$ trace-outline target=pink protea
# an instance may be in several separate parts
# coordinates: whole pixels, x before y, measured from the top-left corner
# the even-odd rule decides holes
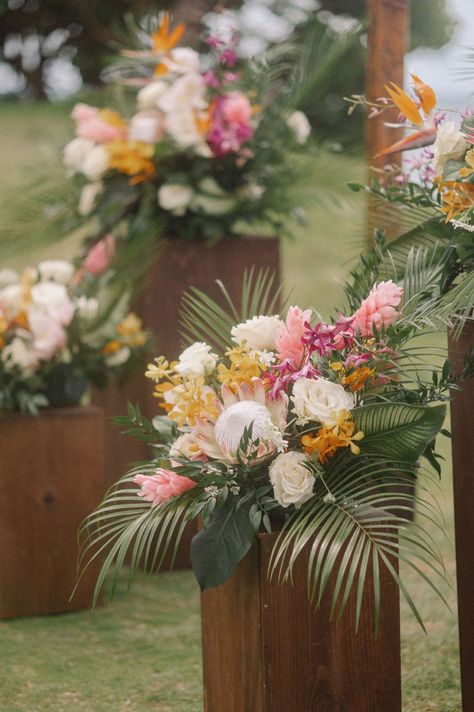
[[[144,500],[151,502],[154,507],[165,502],[174,497],[181,495],[186,491],[196,486],[194,481],[184,476],[176,474],[174,471],[162,468],[158,468],[155,475],[148,476],[148,475],[137,474],[134,478],[134,482],[141,487],[138,496],[143,497]]]
[[[388,326],[394,322],[398,316],[398,312],[396,308],[400,304],[403,292],[402,288],[398,286],[391,280],[374,285],[366,299],[362,301],[361,305],[355,313],[353,317],[352,328],[365,337],[372,336],[374,325],[379,331],[383,325]]]
[[[96,275],[101,274],[107,270],[115,256],[115,239],[114,234],[110,233],[94,245],[89,251],[84,261],[83,266],[84,269],[91,274]]]
[[[288,310],[285,324],[281,326],[276,338],[276,346],[278,359],[281,361],[290,360],[297,366],[301,364],[303,358],[305,347],[303,339],[306,329],[305,324],[309,323],[311,318],[311,309],[303,310],[296,306],[292,306]]]

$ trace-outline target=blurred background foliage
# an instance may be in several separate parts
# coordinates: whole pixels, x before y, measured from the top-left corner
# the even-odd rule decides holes
[[[242,53],[247,56],[257,55],[270,46],[284,42],[292,42],[304,47],[310,61],[315,59],[313,51],[317,45],[324,51],[324,42],[338,42],[337,69],[329,67],[324,75],[317,71],[301,101],[300,108],[308,114],[317,134],[346,144],[357,143],[362,140],[362,115],[348,120],[344,95],[363,92],[365,39],[364,28],[366,0],[227,0],[217,3],[213,0],[70,0],[0,0],[0,96],[31,100],[44,99],[56,100],[100,84],[102,73],[116,49],[116,37],[124,37],[127,26],[127,16],[144,14],[169,9],[176,19],[187,21],[187,31],[184,41],[196,45],[199,41],[202,16],[214,17],[223,10],[230,11],[235,23],[243,33]],[[411,49],[423,46],[438,48],[448,42],[454,32],[455,24],[446,7],[447,0],[415,0],[411,5]],[[312,65],[316,71],[318,66],[314,60]]]

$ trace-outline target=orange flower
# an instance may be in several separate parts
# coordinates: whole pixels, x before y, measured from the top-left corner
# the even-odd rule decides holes
[[[105,345],[102,349],[102,354],[106,355],[110,355],[119,352],[122,347],[122,345],[120,341],[116,340],[112,340],[105,344]]]
[[[138,316],[131,312],[116,326],[116,331],[123,337],[123,341],[129,346],[141,346],[145,344],[147,340],[147,335],[142,328],[142,321]]]
[[[228,385],[236,393],[237,386],[243,383],[252,384],[252,379],[261,375],[263,366],[257,354],[252,354],[247,350],[245,346],[239,346],[226,352],[226,356],[230,358],[230,368],[223,364],[219,364],[217,368],[218,373],[217,380],[222,384]]]
[[[152,160],[154,149],[152,145],[143,143],[138,141],[114,140],[105,146],[109,154],[109,168],[133,177],[129,183],[134,184],[150,180],[154,177],[155,171],[154,164]]]
[[[474,203],[474,184],[468,182],[452,181],[438,181],[438,187],[442,194],[443,207],[439,210],[446,215],[446,222],[448,222],[457,216],[473,207]]]
[[[152,33],[151,37],[153,49],[157,54],[163,54],[166,56],[169,52],[180,40],[185,30],[185,24],[179,23],[170,33],[170,17],[168,13],[162,15],[158,30]],[[156,66],[154,73],[158,76],[165,74],[169,71],[166,65],[161,62]]]
[[[302,436],[301,441],[304,451],[308,454],[317,454],[321,463],[325,464],[329,458],[336,454],[338,448],[346,447],[350,447],[352,453],[356,455],[360,453],[360,449],[356,442],[360,441],[365,435],[360,431],[354,433],[356,426],[349,411],[342,410],[337,413],[331,414],[335,422],[328,425],[323,425],[315,436],[310,434],[306,434]]]
[[[367,380],[374,375],[376,369],[371,369],[365,366],[361,366],[354,371],[350,374],[343,377],[341,381],[342,385],[348,386],[352,393],[361,390],[364,386]]]

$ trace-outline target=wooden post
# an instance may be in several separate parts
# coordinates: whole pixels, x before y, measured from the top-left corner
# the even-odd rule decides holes
[[[307,595],[307,556],[301,555],[295,565],[292,583],[281,585],[267,577],[269,559],[277,534],[260,534],[256,545],[241,563],[235,575],[223,585],[203,592],[201,599],[205,712],[362,712],[401,712],[399,600],[398,590],[389,573],[381,567],[382,608],[379,638],[374,640],[373,597],[370,592],[365,593],[359,631],[355,633],[355,597],[351,597],[348,608],[339,622],[329,623],[329,602],[326,598],[318,610],[309,601]]]
[[[52,408],[35,417],[18,414],[0,414],[0,618],[57,613],[90,607],[98,568],[93,566],[86,572],[73,600],[69,600],[76,581],[78,549],[77,544],[77,531],[82,521],[102,499],[105,489],[103,466],[103,414],[99,408]]]
[[[374,101],[387,93],[384,86],[392,81],[403,87],[404,71],[404,57],[407,50],[407,44],[409,24],[409,0],[367,0],[368,28],[368,41],[366,75],[366,96],[369,101]],[[401,154],[392,156],[375,159],[375,155],[401,137],[402,131],[386,127],[385,122],[397,122],[398,111],[395,109],[378,117],[366,120],[365,139],[368,165],[380,168],[389,162],[401,164]],[[373,200],[369,200],[369,213],[368,218],[369,240],[372,240],[374,227],[385,229],[389,235],[393,231],[393,209],[384,206],[375,207]],[[375,176],[369,169],[369,179]],[[390,211],[392,220],[387,219]]]
[[[462,391],[454,393],[451,405],[451,425],[453,440],[452,456],[453,460],[454,514],[455,520],[458,607],[463,711],[468,712],[474,709],[474,543],[474,377],[464,382]],[[465,355],[474,343],[474,323],[468,321],[458,341],[450,335],[449,342],[450,359],[458,372],[462,368]]]

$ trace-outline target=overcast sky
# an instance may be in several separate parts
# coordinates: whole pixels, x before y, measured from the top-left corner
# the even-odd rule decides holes
[[[464,108],[468,102],[467,96],[474,94],[474,82],[462,81],[456,75],[456,71],[463,67],[463,59],[469,46],[474,51],[474,0],[449,0],[448,5],[452,14],[458,21],[457,28],[451,42],[440,50],[418,49],[408,55],[406,62],[406,68],[407,74],[412,72],[418,75],[436,90],[440,107],[457,108]],[[472,68],[474,75],[474,62]]]

